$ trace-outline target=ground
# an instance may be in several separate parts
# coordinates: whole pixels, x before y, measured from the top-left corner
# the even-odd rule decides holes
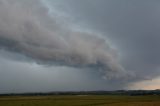
[[[81,95],[75,96],[76,95],[71,96],[67,95],[68,96],[1,96],[0,99],[0,106],[160,106],[160,96],[155,96],[157,95],[151,96],[118,96],[100,95],[101,96],[95,95],[88,95],[90,96],[85,95]]]

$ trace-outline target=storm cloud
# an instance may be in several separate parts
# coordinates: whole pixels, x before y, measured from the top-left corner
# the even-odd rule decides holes
[[[160,25],[160,2],[157,0],[116,0],[80,0],[82,1],[76,0],[68,0],[66,3],[65,0],[60,0],[56,5],[58,4],[57,8],[62,11],[66,10],[66,11],[72,15],[74,14],[75,18],[75,22],[79,20],[80,20],[80,24],[100,33],[108,38],[120,54],[120,60],[122,65],[127,69],[125,70],[130,70],[136,74],[139,80],[147,79],[151,79],[159,76],[159,66],[160,60],[159,56],[160,50],[159,45],[160,33],[159,29]],[[52,3],[53,6],[55,4],[50,1],[47,2]],[[63,7],[63,9],[60,9],[59,6]]]
[[[64,65],[72,67],[85,68],[85,67],[100,70],[104,73],[107,78],[113,78],[111,77],[118,78],[123,76],[128,76],[129,74],[118,62],[116,51],[112,48],[110,46],[103,37],[101,37],[93,33],[77,31],[72,30],[74,29],[67,28],[58,22],[56,18],[48,16],[49,11],[46,7],[42,5],[40,1],[36,0],[21,1],[17,0],[12,1],[10,0],[1,0],[0,5],[0,43],[1,49],[9,50],[9,51],[21,53],[38,62],[42,64],[49,64]]]
[[[95,90],[99,89],[103,90],[126,89],[154,89],[158,84],[160,73],[159,69],[160,59],[159,57],[160,51],[159,45],[160,33],[159,29],[160,25],[160,2],[157,0],[0,0],[0,75],[5,77],[0,77],[0,91],[12,91],[8,89],[14,87],[16,92],[21,91],[35,91],[37,87],[35,83],[32,84],[28,82],[32,80],[38,83],[38,81],[45,82],[37,84],[41,90],[48,91],[53,89],[58,90],[58,89],[63,90]],[[23,85],[17,87],[13,85],[8,81],[4,80],[11,77],[16,79],[15,83],[19,82]],[[16,78],[16,73],[20,76],[24,76],[24,73],[32,78],[31,79]],[[27,89],[26,85],[24,85],[29,83],[31,87]],[[79,84],[77,89],[74,84]],[[57,78],[58,72],[61,78]],[[145,85],[149,82],[150,86]],[[43,87],[48,85],[50,88]],[[151,80],[156,81],[153,84]],[[70,83],[70,85],[66,85],[66,83]],[[13,74],[12,77],[9,73]]]

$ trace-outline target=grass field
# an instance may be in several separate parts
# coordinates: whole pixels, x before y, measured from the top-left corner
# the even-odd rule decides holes
[[[91,95],[93,96],[82,96],[78,95],[80,96],[12,96],[0,97],[0,106],[160,106],[160,96],[97,96]]]

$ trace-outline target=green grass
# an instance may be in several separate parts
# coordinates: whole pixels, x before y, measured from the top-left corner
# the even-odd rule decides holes
[[[0,97],[0,106],[160,106],[160,96],[103,96],[91,95],[89,96],[16,96]]]

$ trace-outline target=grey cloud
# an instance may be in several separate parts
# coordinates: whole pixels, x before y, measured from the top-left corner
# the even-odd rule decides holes
[[[89,68],[98,67],[98,69],[103,71],[103,72],[107,78],[111,78],[128,77],[131,73],[125,70],[118,62],[116,51],[112,48],[110,46],[103,38],[92,33],[82,32],[75,31],[66,27],[59,23],[55,17],[50,17],[48,14],[48,10],[37,0],[23,0],[21,1],[17,0],[13,1],[9,0],[1,0],[0,3],[0,45],[1,49],[9,50],[9,51],[21,53],[33,59],[38,62],[46,64],[49,63],[57,63],[60,65],[64,65],[74,67],[83,67]]]
[[[78,91],[83,90],[81,91],[92,90],[112,90],[116,89],[123,88],[123,83],[119,81],[115,81],[113,84],[112,81],[101,79],[102,74],[95,70],[89,71],[91,70],[83,69],[84,70],[77,68],[62,66],[52,66],[48,67],[41,65],[38,64],[33,61],[27,60],[27,58],[22,55],[18,53],[13,53],[8,51],[2,50],[0,50],[0,86],[0,93],[11,93],[34,92],[39,92],[60,91]]]
[[[79,21],[79,19],[84,26],[86,25],[90,26],[90,28],[102,33],[104,35],[111,40],[111,41],[116,47],[120,53],[121,57],[121,62],[126,69],[136,73],[138,73],[135,75],[138,75],[135,80],[142,80],[146,79],[145,77],[153,78],[157,76],[159,76],[159,68],[160,60],[159,56],[160,50],[159,45],[160,33],[159,29],[160,25],[160,16],[159,12],[160,8],[160,1],[158,0],[68,0],[67,2],[64,0],[60,0],[58,5],[71,14],[75,16],[75,21]]]
[[[42,65],[51,65],[45,69],[39,69],[41,73],[46,70],[58,70],[58,73],[62,72],[61,75],[68,75],[63,77],[62,80],[54,82],[59,83],[64,86],[59,86],[55,89],[63,88],[67,90],[75,86],[69,87],[64,84],[72,81],[71,85],[76,84],[71,80],[76,80],[77,84],[79,81],[79,88],[96,89],[120,89],[126,87],[127,84],[135,81],[152,79],[160,75],[159,68],[160,60],[159,55],[160,51],[159,46],[159,38],[160,16],[159,11],[160,4],[159,0],[43,0],[42,3],[37,0],[0,0],[0,48],[4,50],[5,59],[10,58],[16,61],[25,61],[32,64],[33,60]],[[82,72],[85,72],[86,81],[82,80],[79,75],[73,75],[74,71],[78,69]],[[111,80],[96,81],[102,74],[108,79],[111,77]],[[60,66],[68,66],[63,69],[67,72],[54,68]],[[36,82],[41,79],[35,75],[35,78],[30,78]],[[10,71],[9,67],[5,68],[2,64],[0,70],[2,74],[2,68]],[[50,83],[54,80],[58,80],[50,77],[47,77],[53,79],[49,81]],[[73,79],[69,80],[65,77],[74,77]],[[12,53],[10,54],[5,54],[6,50]],[[21,74],[19,69],[17,73],[24,75],[22,70]],[[0,81],[0,83],[4,83],[2,76]],[[88,85],[89,83],[93,83],[95,81],[95,85]],[[10,55],[16,52],[16,56]],[[6,60],[1,59],[1,63]],[[39,87],[43,88],[39,83]],[[7,89],[6,85],[3,89]],[[67,70],[72,70],[71,73]],[[75,68],[73,70],[69,67]],[[76,25],[81,27],[75,27]],[[27,69],[30,65],[27,65]],[[54,78],[54,74],[51,74]],[[122,79],[125,80],[123,83]],[[67,80],[66,82],[61,81]],[[10,85],[8,81],[8,86]],[[67,18],[72,20],[65,19]],[[98,36],[103,35],[105,36]]]
[[[91,75],[88,76],[87,71],[85,70],[79,70],[75,68],[65,67],[62,66],[58,67],[59,66],[53,67],[45,67],[41,65],[39,65],[32,61],[32,62],[21,61],[19,60],[15,61],[16,57],[18,59],[20,54],[12,53],[2,50],[0,50],[0,93],[14,93],[20,92],[18,93],[27,92],[40,92],[57,91],[76,90],[87,90],[98,89],[102,89],[101,87],[105,86],[104,82],[91,77]],[[11,59],[11,57],[14,57],[14,59]],[[8,56],[9,58],[6,57]]]

